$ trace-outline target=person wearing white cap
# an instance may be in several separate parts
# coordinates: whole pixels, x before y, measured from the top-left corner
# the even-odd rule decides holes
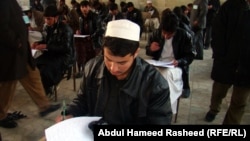
[[[108,24],[104,39],[103,48],[103,56],[98,56],[92,59],[86,64],[82,81],[78,94],[71,104],[69,104],[65,112],[66,118],[69,118],[83,116],[102,116],[101,123],[105,122],[112,125],[127,124],[160,124],[162,125],[171,124],[172,112],[170,102],[170,94],[168,84],[166,80],[162,76],[152,65],[150,65],[138,56],[139,50],[140,28],[138,25],[126,19],[119,20],[111,21]],[[56,122],[61,121],[63,116],[60,115],[56,118]]]
[[[147,2],[147,4],[144,8],[143,12],[148,12],[150,14],[150,18],[147,18],[144,23],[145,26],[150,28],[150,30],[154,30],[159,28],[160,23],[159,22],[160,17],[159,12],[156,8],[156,7],[153,6],[152,1],[153,0],[147,0],[146,4]]]

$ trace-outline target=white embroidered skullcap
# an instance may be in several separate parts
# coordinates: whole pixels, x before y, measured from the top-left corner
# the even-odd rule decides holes
[[[135,23],[126,19],[122,19],[120,20],[116,20],[108,22],[107,28],[106,30],[105,37],[109,36],[110,37],[115,37],[130,40],[135,41],[139,41],[140,39],[140,27]]]
[[[147,0],[147,3],[152,3],[152,0]]]

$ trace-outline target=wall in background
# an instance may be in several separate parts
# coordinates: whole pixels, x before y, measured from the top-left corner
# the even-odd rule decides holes
[[[194,0],[152,0],[153,4],[159,11],[160,12],[167,8],[173,9],[176,6],[187,5],[189,3],[193,3]],[[119,5],[121,1],[128,2],[133,2],[136,8],[141,9],[141,10],[145,7],[146,3],[146,0],[115,0],[115,2]],[[70,1],[72,0],[66,0],[66,3],[71,7]],[[107,0],[100,0],[98,1],[106,3],[109,1]],[[220,0],[221,2],[222,3],[227,0]],[[76,1],[81,2],[81,0],[78,0]]]

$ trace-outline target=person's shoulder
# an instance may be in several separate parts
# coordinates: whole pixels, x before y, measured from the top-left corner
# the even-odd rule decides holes
[[[100,64],[102,64],[104,60],[103,61],[103,57],[104,56],[100,55],[98,56],[97,56],[93,58],[92,58],[87,62],[85,66],[90,68],[98,66],[100,66]]]
[[[140,71],[143,73],[147,74],[147,76],[150,76],[150,74],[155,74],[153,73],[158,72],[154,66],[146,62],[143,58],[139,57],[138,56],[136,60],[138,65],[141,66]]]

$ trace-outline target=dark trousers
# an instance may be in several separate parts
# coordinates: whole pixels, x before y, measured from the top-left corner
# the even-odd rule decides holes
[[[203,60],[203,50],[204,46],[203,42],[204,44],[203,35],[203,29],[198,29],[194,31],[195,35],[194,36],[194,41],[193,39],[194,43],[193,44],[196,50],[197,54],[195,57],[195,59],[199,60]]]
[[[190,89],[189,80],[189,64],[188,66],[184,66],[182,69],[182,73],[183,85],[183,89]]]
[[[223,84],[215,81],[213,84],[212,90],[212,94],[210,108],[210,112],[214,114],[216,114],[219,112],[220,112],[222,100],[225,98],[228,93],[229,88],[233,87],[232,92],[232,94],[230,104],[225,116],[223,123],[224,124],[240,124],[242,118],[245,110],[245,108],[248,102],[248,98],[250,94],[250,88],[239,87],[226,84]]]
[[[207,26],[205,30],[204,31],[204,44],[205,48],[208,48],[210,46],[211,38],[212,30],[212,26]]]

